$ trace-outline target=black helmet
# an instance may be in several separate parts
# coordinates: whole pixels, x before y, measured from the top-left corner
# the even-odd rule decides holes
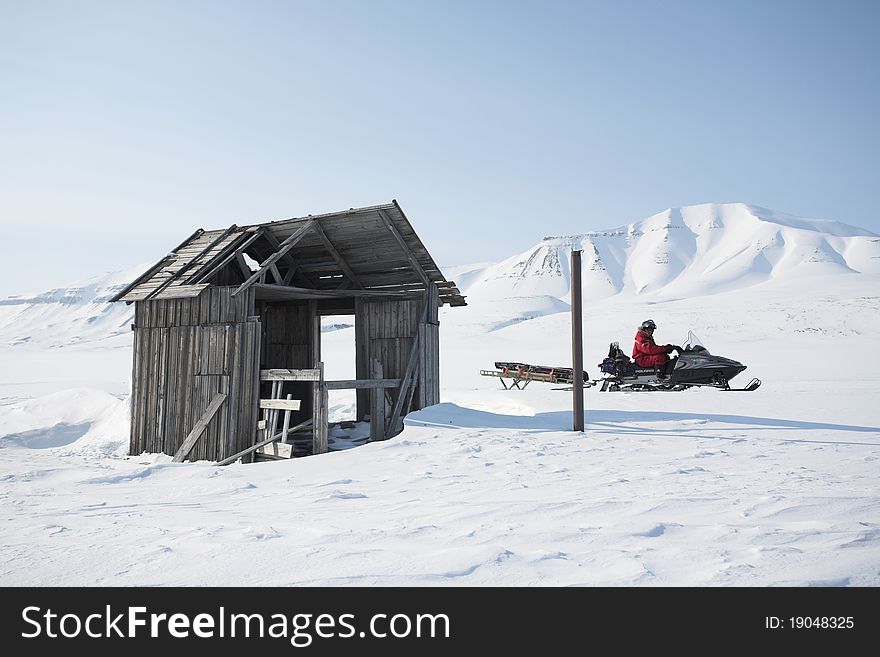
[[[656,329],[656,325],[654,321],[649,319],[643,322],[642,323],[640,327],[643,330],[652,330]]]

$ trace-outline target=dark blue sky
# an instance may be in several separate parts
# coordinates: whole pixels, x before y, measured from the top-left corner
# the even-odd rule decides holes
[[[0,0],[0,214],[6,237],[0,262],[0,295],[35,289],[160,257],[197,227],[214,228],[398,200],[440,265],[500,259],[546,236],[619,226],[674,205],[742,201],[810,217],[835,219],[880,232],[877,208],[880,68],[880,3],[795,1],[659,2],[8,2]]]

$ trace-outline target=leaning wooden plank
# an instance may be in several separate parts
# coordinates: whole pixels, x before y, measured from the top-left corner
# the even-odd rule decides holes
[[[321,375],[319,369],[266,369],[260,371],[260,380],[265,381],[319,381]]]
[[[301,227],[289,237],[281,243],[281,248],[277,250],[262,263],[257,271],[232,293],[236,296],[256,282],[264,275],[269,268],[295,246],[308,232],[312,227],[315,221],[309,220]]]
[[[204,413],[184,440],[181,446],[173,458],[173,462],[180,463],[187,457],[192,449],[207,427],[210,421],[228,396],[223,393],[217,393],[214,397]]]
[[[286,444],[288,435],[290,423],[290,409],[286,409],[284,414],[283,421],[282,436],[281,441]],[[288,393],[285,401],[292,401],[292,395]],[[299,408],[295,409],[299,411]]]
[[[301,400],[273,399],[261,399],[258,406],[263,409],[285,410],[296,411],[300,410]]]
[[[400,419],[403,406],[406,401],[405,397],[411,384],[418,362],[418,352],[420,348],[419,333],[416,333],[413,339],[406,370],[399,389],[399,393],[394,405],[392,411],[387,428],[386,439],[389,438],[399,432],[398,425],[403,423]],[[419,324],[425,323],[428,311],[428,302],[426,296],[424,305]]]
[[[280,439],[282,435],[280,432],[273,436],[257,443],[221,461],[217,462],[217,466],[224,466],[233,463],[240,458],[258,450],[264,446]],[[289,429],[289,433],[294,433],[299,430],[306,428],[312,424],[312,420],[310,419]]]

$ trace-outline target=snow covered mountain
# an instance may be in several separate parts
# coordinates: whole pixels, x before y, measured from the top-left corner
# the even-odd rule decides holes
[[[698,205],[667,209],[646,219],[614,229],[569,236],[547,237],[526,251],[470,275],[470,285],[461,288],[473,299],[549,296],[567,300],[570,290],[569,254],[572,249],[583,249],[583,287],[585,299],[594,300],[620,295],[646,295],[660,299],[713,294],[751,286],[771,280],[858,273],[880,274],[880,237],[868,231],[833,221],[807,219],[742,203]]]
[[[133,320],[133,306],[108,303],[109,299],[147,269],[151,265],[142,263],[125,270],[100,275],[63,287],[36,294],[11,296],[0,300],[0,346],[13,346],[26,345],[41,348],[52,348],[91,344],[119,336],[122,341],[130,341],[130,325]]]
[[[456,322],[491,331],[541,316],[567,311],[570,292],[570,250],[583,249],[583,285],[585,302],[591,303],[612,297],[648,301],[714,295],[770,281],[782,282],[860,273],[880,275],[880,237],[868,231],[833,221],[806,219],[742,203],[697,205],[670,209],[619,228],[569,236],[547,237],[531,248],[501,262],[444,267],[445,274],[468,296],[470,308],[456,310]],[[131,339],[132,306],[106,303],[113,294],[143,272],[150,265],[142,263],[127,270],[99,276],[68,286],[37,294],[0,299],[0,347],[25,345],[37,348],[81,346],[127,346]]]

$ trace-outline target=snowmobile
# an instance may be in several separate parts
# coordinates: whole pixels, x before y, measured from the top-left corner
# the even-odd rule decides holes
[[[618,342],[612,342],[607,357],[598,365],[602,374],[600,391],[641,390],[679,391],[698,386],[716,388],[727,391],[754,391],[762,384],[760,379],[754,378],[743,388],[730,388],[729,381],[746,369],[746,365],[734,360],[711,354],[693,332],[689,331],[687,339],[683,346],[674,347],[679,354],[663,366],[639,368],[620,348]]]
[[[525,389],[531,381],[536,381],[560,384],[573,384],[574,376],[572,368],[541,366],[515,362],[499,361],[494,363],[496,370],[480,370],[481,375],[499,378],[502,385],[505,389]],[[585,388],[594,385],[587,373],[583,371],[583,384]],[[510,379],[510,385],[505,384],[505,379]]]

